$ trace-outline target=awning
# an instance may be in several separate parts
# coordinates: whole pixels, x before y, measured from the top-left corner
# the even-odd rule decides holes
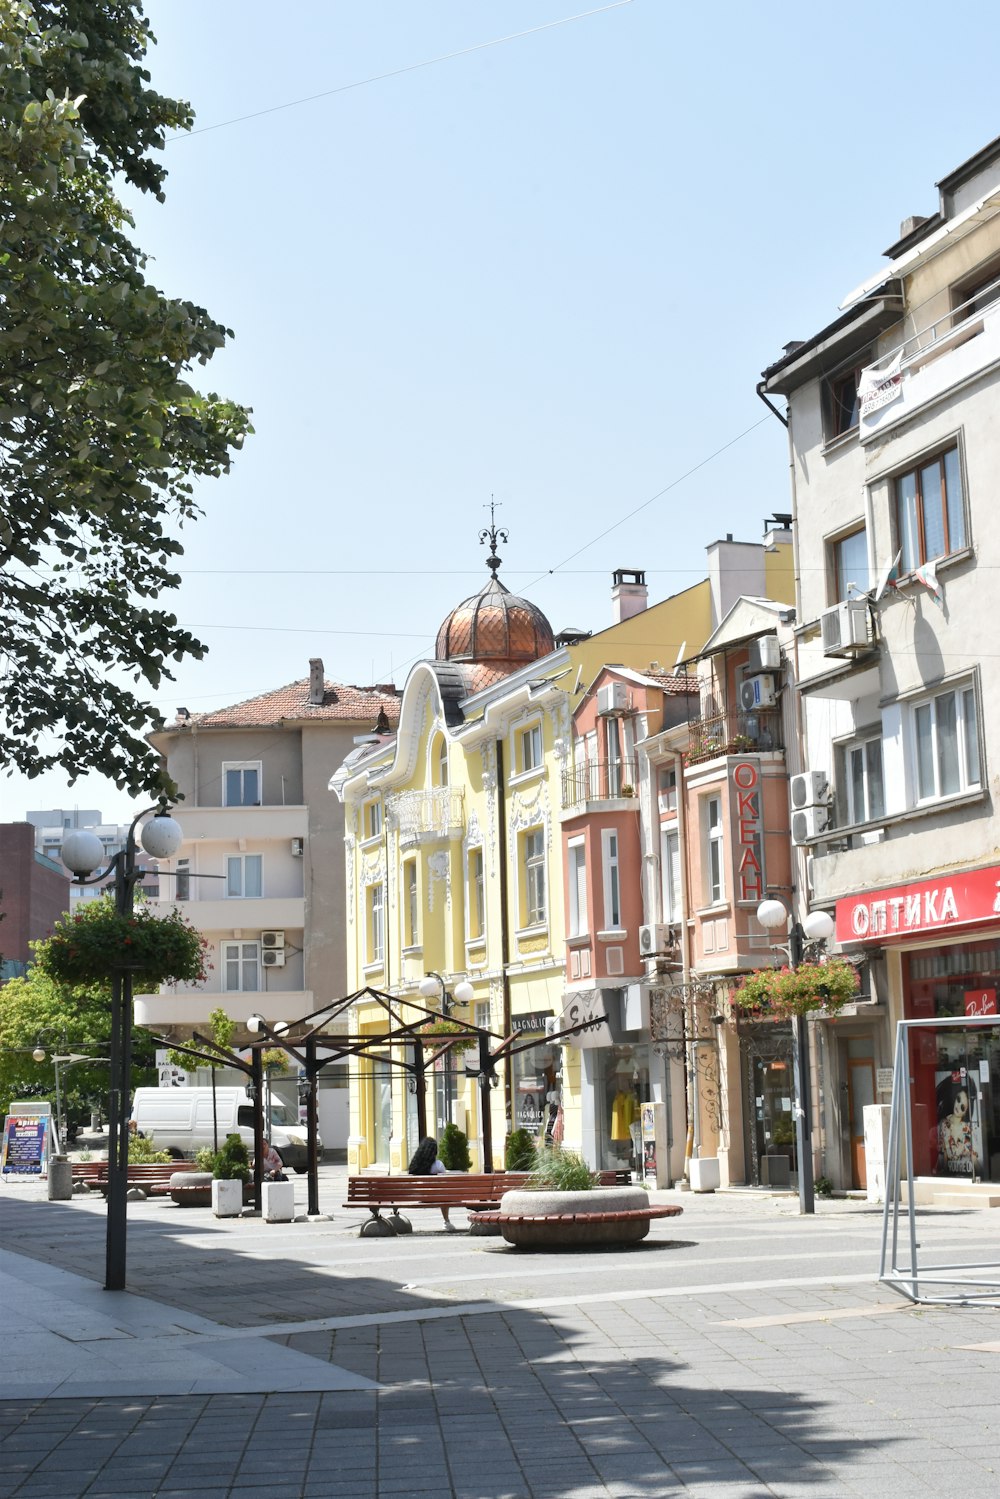
[[[937,255],[951,243],[967,234],[1000,212],[1000,189],[994,188],[985,196],[921,240],[850,293],[840,304],[842,311],[850,308],[881,286],[888,279],[908,274]]]

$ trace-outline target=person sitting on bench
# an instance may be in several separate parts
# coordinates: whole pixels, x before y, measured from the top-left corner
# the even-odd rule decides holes
[[[408,1174],[417,1176],[431,1174],[446,1174],[446,1169],[438,1157],[437,1142],[431,1137],[425,1137],[418,1145],[409,1163]],[[445,1230],[449,1232],[457,1231],[449,1216],[449,1207],[442,1204],[441,1209],[445,1224]]]

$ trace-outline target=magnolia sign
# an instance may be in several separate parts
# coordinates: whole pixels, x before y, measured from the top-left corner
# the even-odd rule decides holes
[[[995,923],[1000,913],[1000,865],[987,868],[846,897],[836,903],[836,938],[839,943],[877,941],[987,922]]]

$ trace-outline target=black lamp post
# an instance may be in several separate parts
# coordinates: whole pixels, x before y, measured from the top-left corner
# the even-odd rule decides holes
[[[800,1214],[813,1214],[815,1210],[811,1144],[810,1068],[808,1030],[804,1016],[792,1015],[794,1071],[796,1146],[798,1161],[798,1181]],[[828,913],[820,911],[807,913],[802,923],[792,919],[792,913],[783,900],[769,896],[758,906],[756,914],[760,924],[771,931],[792,922],[788,934],[788,944],[772,944],[786,953],[790,969],[794,971],[803,962],[807,947],[821,947],[833,933],[834,923]]]
[[[128,1125],[130,1100],[133,1008],[133,975],[127,967],[115,965],[111,970],[112,993],[111,1016],[106,1257],[105,1289],[125,1290],[127,1245],[127,1193]],[[95,834],[84,829],[71,832],[64,841],[60,856],[78,884],[100,883],[112,872],[116,913],[124,917],[133,913],[136,886],[146,872],[136,864],[136,829],[144,817],[152,818],[141,830],[141,844],[146,853],[157,860],[171,857],[182,844],[182,830],[163,804],[138,813],[129,827],[125,847],[113,856],[107,868],[98,874],[92,874],[104,858],[104,846]]]

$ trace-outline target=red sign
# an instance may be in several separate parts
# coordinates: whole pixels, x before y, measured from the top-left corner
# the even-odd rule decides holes
[[[997,1015],[997,998],[995,989],[982,989],[964,992],[965,1015],[971,1017]]]
[[[733,765],[731,773],[731,803],[735,817],[735,836],[737,901],[758,904],[765,896],[763,841],[763,812],[759,760],[740,760]]]
[[[902,940],[915,935],[986,923],[995,924],[1000,916],[1000,865],[983,869],[954,873],[905,885],[857,894],[838,900],[836,907],[836,939],[840,944],[864,942],[883,943],[888,940]]]

